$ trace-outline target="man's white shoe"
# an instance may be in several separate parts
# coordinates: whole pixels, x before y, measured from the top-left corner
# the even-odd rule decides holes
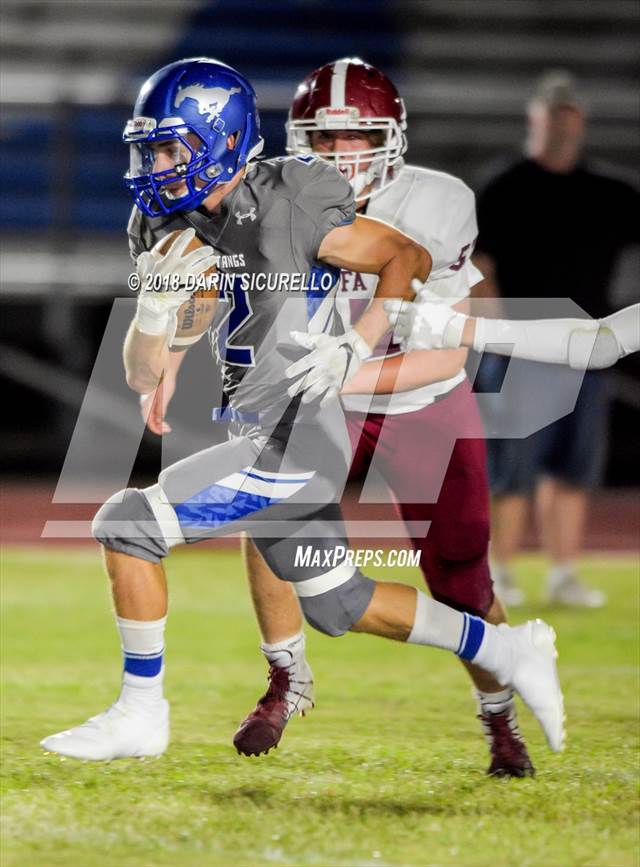
[[[501,623],[498,627],[510,650],[510,658],[506,663],[504,669],[497,674],[499,681],[513,687],[540,723],[550,748],[555,751],[560,751],[564,748],[565,732],[565,718],[563,697],[558,677],[556,661],[558,655],[555,646],[555,631],[547,624],[539,619],[514,627]]]
[[[600,608],[606,604],[607,598],[603,591],[585,586],[576,576],[570,575],[557,583],[549,582],[548,600],[550,604],[559,604],[577,607],[592,608]]]
[[[506,569],[492,566],[491,571],[495,595],[508,607],[517,607],[523,605],[525,600],[524,592],[518,587],[511,573]]]
[[[150,705],[142,707],[118,700],[106,711],[71,729],[44,738],[39,744],[46,750],[68,757],[85,760],[106,761],[119,758],[142,757],[156,757],[165,752],[169,741],[169,703],[164,698]]]
[[[494,579],[494,591],[497,597],[508,607],[517,607],[523,605],[525,601],[525,597],[524,593],[515,583],[510,577],[506,576],[503,580],[499,580]]]

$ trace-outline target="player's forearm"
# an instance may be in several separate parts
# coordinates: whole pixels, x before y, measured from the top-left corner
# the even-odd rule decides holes
[[[366,362],[352,379],[347,382],[342,390],[342,394],[385,394],[402,392],[429,385],[449,379],[457,375],[465,364],[467,353],[465,349],[458,350],[418,350],[385,359],[378,359]]]
[[[574,319],[513,320],[469,318],[465,324],[462,336],[463,345],[472,347],[480,353],[489,347],[492,352],[540,362],[567,364],[576,369],[596,369],[608,367],[624,355],[637,350],[640,343],[640,305],[634,305],[602,320]]]
[[[430,254],[420,245],[407,238],[399,237],[392,254],[379,271],[379,278],[375,294],[370,304],[354,326],[356,330],[369,346],[374,347],[380,339],[389,329],[389,322],[382,305],[385,298],[399,298],[410,300],[415,296],[410,284],[413,280],[426,281],[431,269],[432,262]]]
[[[156,389],[170,361],[166,334],[154,335],[148,335],[141,332],[132,323],[125,339],[123,357],[127,383],[131,389],[141,394],[147,394]]]
[[[169,351],[167,355],[167,361],[165,371],[165,377],[170,375],[176,378],[183,361],[187,354],[187,349],[182,349],[179,351]]]
[[[430,273],[433,261],[427,250],[407,236],[383,222],[358,215],[353,224],[335,228],[324,237],[317,255],[318,260],[338,268],[379,275],[379,279],[374,299],[353,328],[369,347],[374,347],[382,336],[389,330],[389,321],[382,307],[382,299],[391,298],[413,299],[414,295],[411,284],[414,279],[424,282]]]

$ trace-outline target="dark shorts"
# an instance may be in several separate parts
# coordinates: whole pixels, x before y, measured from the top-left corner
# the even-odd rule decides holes
[[[489,475],[492,494],[497,495],[530,493],[541,478],[547,476],[557,479],[575,487],[588,489],[598,486],[602,480],[608,448],[609,403],[608,374],[602,371],[590,371],[585,374],[573,411],[539,431],[522,439],[488,439],[487,444]],[[536,364],[532,362],[519,362],[522,368],[522,379],[525,384],[530,380],[533,388],[543,380],[555,366]],[[503,375],[506,358],[489,365],[489,374],[484,377],[483,388],[489,392],[492,375],[496,377],[496,389]],[[495,405],[498,411],[504,412],[505,408],[500,406],[501,395],[495,394]]]
[[[372,465],[384,479],[395,498],[397,511],[406,523],[432,522],[426,536],[411,539],[414,547],[421,551],[421,568],[430,591],[435,598],[460,610],[484,616],[494,600],[487,556],[489,537],[489,503],[485,445],[481,420],[469,383],[465,381],[446,396],[419,411],[396,415],[347,413],[347,424],[354,454],[350,475],[351,479],[363,477]]]

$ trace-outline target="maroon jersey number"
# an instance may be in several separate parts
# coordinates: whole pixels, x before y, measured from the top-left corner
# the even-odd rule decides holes
[[[470,249],[473,245],[473,242],[465,245],[461,248],[458,260],[453,264],[449,268],[454,271],[459,271],[464,265],[470,253]]]

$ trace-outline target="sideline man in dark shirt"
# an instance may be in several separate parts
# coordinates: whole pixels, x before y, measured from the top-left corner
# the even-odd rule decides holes
[[[501,316],[527,319],[527,309],[519,299],[570,298],[593,318],[611,313],[606,295],[617,256],[626,245],[639,241],[639,195],[628,183],[581,161],[587,115],[570,74],[560,71],[543,75],[528,106],[528,134],[525,158],[520,158],[490,182],[478,199],[479,237],[475,262],[485,275],[484,295],[500,297]],[[513,605],[523,600],[511,574],[511,561],[519,548],[527,517],[528,494],[536,487],[536,505],[543,544],[552,561],[547,584],[550,600],[595,608],[605,603],[604,593],[583,586],[575,575],[575,562],[581,548],[590,489],[600,482],[606,454],[608,404],[605,372],[587,372],[574,412],[526,439],[488,440],[491,485],[494,496],[492,536],[493,574],[500,596]],[[549,366],[514,360],[523,387],[518,391],[522,402],[530,401],[544,377],[549,381]],[[505,363],[491,356],[482,365],[484,377],[501,379]],[[516,414],[525,406],[503,405],[498,411]],[[541,317],[540,301],[529,312],[533,318]]]

